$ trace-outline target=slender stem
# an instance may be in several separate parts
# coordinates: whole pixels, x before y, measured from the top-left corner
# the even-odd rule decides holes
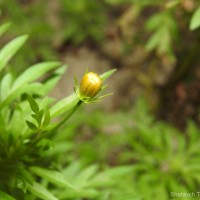
[[[44,132],[41,135],[40,133],[40,137],[38,137],[32,142],[28,148],[21,152],[16,156],[15,155],[16,160],[23,156],[25,154],[27,154],[33,151],[33,150],[37,144],[42,138],[49,137],[58,129],[66,122],[79,107],[82,103],[82,102],[80,99],[74,107],[73,107],[72,111],[61,120],[61,122],[60,122],[55,126],[54,127],[52,130]]]
[[[62,121],[57,124],[57,125],[47,134],[52,133],[61,127],[71,116],[79,107],[82,103],[82,102],[80,99],[77,104],[76,104],[71,112],[66,116],[62,119]]]
[[[37,142],[43,138],[52,136],[52,134],[64,124],[72,115],[79,107],[82,103],[82,102],[80,99],[75,106],[73,108],[71,112],[67,115],[56,125],[49,131],[43,132],[40,136],[40,137],[35,140],[32,144],[34,146]]]

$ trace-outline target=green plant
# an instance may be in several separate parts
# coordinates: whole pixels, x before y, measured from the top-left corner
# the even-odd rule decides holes
[[[15,36],[21,34],[28,34],[31,38],[27,41],[27,45],[24,45],[23,49],[21,49],[21,54],[15,56],[15,62],[8,63],[12,66],[10,70],[16,73],[22,72],[27,66],[27,64],[32,64],[39,61],[49,60],[56,59],[57,56],[54,50],[54,46],[55,27],[49,22],[48,15],[46,11],[46,6],[47,0],[41,1],[33,1],[27,2],[11,0],[9,1],[0,1],[1,7],[1,22],[9,21],[11,28],[9,32],[5,37],[1,39],[4,43]]]
[[[200,183],[199,171],[200,157],[199,149],[200,133],[199,129],[193,122],[189,122],[187,130],[183,132],[164,122],[157,121],[150,113],[149,107],[144,99],[140,99],[131,111],[127,112],[123,111],[109,115],[99,111],[93,113],[93,118],[88,117],[88,114],[82,113],[83,116],[77,121],[80,125],[71,130],[70,141],[76,142],[79,147],[77,150],[73,144],[69,150],[73,156],[77,156],[87,165],[95,162],[104,165],[111,165],[120,166],[125,164],[132,168],[132,171],[124,176],[120,183],[128,190],[132,190],[143,199],[168,200],[183,192],[198,191]],[[78,136],[73,134],[77,133],[76,129],[81,130],[86,130],[85,135]],[[118,184],[119,191],[123,190]],[[85,129],[82,125],[85,124]],[[100,148],[94,148],[98,146]]]
[[[199,19],[199,15],[200,11],[198,2],[194,0],[188,5],[183,1],[179,0],[167,1],[164,0],[160,1],[156,1],[144,0],[146,1],[130,0],[125,1],[119,0],[104,0],[108,3],[112,5],[121,5],[125,4],[129,5],[128,9],[122,14],[119,25],[124,33],[125,38],[127,35],[127,31],[130,32],[128,35],[132,35],[132,37],[137,39],[140,38],[140,41],[146,41],[142,43],[147,51],[156,51],[160,55],[165,55],[169,57],[172,61],[176,58],[175,53],[176,48],[175,44],[178,45],[179,43],[179,38],[183,39],[184,35],[179,34],[185,30],[182,29],[186,27],[192,31],[196,29],[200,26]],[[137,30],[140,35],[141,34],[140,29],[144,29],[144,33],[151,33],[147,40],[145,37],[141,38],[136,32]],[[139,26],[140,30],[135,29],[131,29],[126,26],[134,25]],[[137,20],[143,20],[142,26],[137,25]],[[153,9],[155,10],[149,15],[144,12]],[[184,17],[186,23],[182,25],[181,21]],[[133,39],[130,40],[132,45]],[[126,38],[123,39],[126,40]]]
[[[65,25],[63,31],[64,29],[63,36],[64,40],[67,41],[77,44],[79,44],[83,42],[88,40],[92,40],[96,42],[101,42],[104,37],[104,26],[106,23],[106,17],[104,16],[105,10],[104,4],[100,1],[96,1],[84,0],[77,0],[73,1],[63,0],[61,1],[62,13],[62,17],[64,25]]]
[[[200,183],[198,166],[200,162],[199,156],[200,156],[198,148],[199,144],[199,130],[191,121],[188,125],[188,128],[185,134],[173,127],[163,122],[155,122],[153,116],[146,114],[149,112],[145,102],[140,100],[134,112],[135,114],[134,118],[135,124],[133,131],[129,130],[128,132],[129,144],[132,150],[126,156],[134,160],[135,164],[133,165],[134,171],[134,179],[137,180],[137,188],[143,195],[145,199],[153,198],[156,199],[170,199],[171,192],[182,192],[197,191]]]
[[[121,167],[114,169],[110,169],[99,172],[99,167],[93,165],[83,168],[79,163],[74,160],[70,164],[65,162],[66,157],[61,163],[59,159],[68,147],[67,142],[56,143],[55,135],[59,134],[64,135],[68,133],[58,133],[58,128],[65,123],[74,112],[80,105],[82,101],[75,93],[56,103],[55,100],[47,96],[49,92],[59,80],[61,75],[65,72],[66,66],[61,66],[60,62],[49,62],[41,63],[31,66],[16,78],[9,72],[6,72],[5,68],[10,60],[26,41],[27,36],[25,35],[16,38],[5,45],[0,52],[0,72],[1,70],[0,95],[0,196],[2,200],[25,199],[42,199],[46,200],[67,199],[80,199],[84,198],[95,199],[115,199],[115,192],[114,188],[115,182],[118,178],[131,170],[129,167]],[[112,70],[101,75],[102,80],[108,78],[114,71]],[[2,35],[6,30],[7,26],[5,23],[0,29]]]

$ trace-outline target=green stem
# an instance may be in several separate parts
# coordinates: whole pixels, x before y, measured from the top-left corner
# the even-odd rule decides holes
[[[72,115],[79,107],[82,103],[82,102],[83,101],[79,100],[76,105],[75,105],[70,113],[62,119],[63,120],[58,123],[58,124],[54,126],[52,130],[48,131],[42,133],[42,135],[40,135],[40,137],[35,140],[32,144],[32,146],[36,146],[34,145],[43,138],[52,136],[52,134],[64,124]]]
[[[72,115],[79,107],[82,103],[82,102],[80,99],[78,102],[74,107],[70,113],[62,119],[62,121],[57,124],[48,134],[50,133],[50,134],[54,132],[62,126]]]
[[[25,154],[31,153],[34,149],[37,144],[42,138],[49,137],[58,129],[66,122],[79,107],[82,103],[82,102],[80,99],[75,106],[73,108],[71,112],[62,119],[62,121],[57,124],[52,130],[44,132],[40,134],[40,137],[38,137],[32,142],[28,148],[29,149],[26,149],[21,152],[17,155],[15,155],[15,160],[17,160],[23,156]],[[11,160],[10,158],[8,162],[13,160],[13,158]]]

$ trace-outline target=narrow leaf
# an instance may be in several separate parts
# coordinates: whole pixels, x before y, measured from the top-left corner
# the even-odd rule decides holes
[[[76,191],[78,191],[74,188],[75,187],[70,184],[72,183],[70,183],[66,180],[65,179],[63,176],[63,174],[57,171],[53,171],[45,169],[38,167],[31,167],[30,170],[34,173],[43,178],[48,180],[48,181],[61,187],[66,187],[70,189],[72,189]]]
[[[36,120],[40,126],[40,121],[38,115],[34,114],[31,114],[32,118]]]
[[[58,102],[50,109],[51,117],[56,117],[66,112],[71,109],[77,104],[79,100],[76,94],[74,92],[73,94],[63,99]]]
[[[106,171],[105,172],[107,175],[114,178],[114,177],[118,177],[122,176],[126,174],[130,174],[133,170],[133,168],[129,166],[121,166],[117,167],[114,168],[110,169],[109,169]]]
[[[49,71],[53,69],[58,67],[61,64],[58,62],[44,62],[46,63],[42,63],[34,65],[26,70],[25,72],[20,75],[14,83],[12,88],[12,92],[13,91],[27,83],[29,83],[37,79]]]
[[[48,109],[45,113],[45,117],[43,123],[43,127],[46,127],[50,122],[50,112]]]
[[[43,86],[41,91],[42,95],[45,95],[49,93],[56,85],[60,79],[62,75],[63,75],[67,68],[68,67],[64,65],[64,66],[59,67],[61,68],[56,69],[54,73],[53,72],[53,77],[51,77],[44,82],[44,86]]]
[[[75,181],[76,185],[77,185],[81,188],[85,186],[86,184],[87,186],[87,182],[89,182],[89,179],[93,176],[94,176],[97,171],[97,167],[98,166],[94,165],[92,166],[91,166],[87,168],[78,175]]]
[[[195,11],[192,16],[190,23],[190,30],[194,30],[198,28],[199,26],[200,28],[200,5]]]
[[[58,200],[58,198],[56,197],[45,188],[41,185],[37,183],[32,184],[34,185],[28,184],[27,183],[27,187],[30,192],[36,196],[44,200]]]
[[[13,79],[11,73],[7,73],[3,78],[0,85],[0,95],[1,95],[0,97],[1,101],[5,99],[8,95],[10,90]]]
[[[35,131],[36,129],[37,131],[37,127],[35,126],[36,125],[31,122],[27,120],[26,119],[26,123],[30,129]]]
[[[27,92],[31,94],[36,94],[40,95],[40,90],[42,86],[41,84],[36,82],[37,83],[32,83],[28,85],[24,85],[20,87],[14,91],[10,92],[6,99],[1,103],[3,104],[0,104],[0,109],[1,109],[5,106],[7,105],[14,100],[20,97],[23,93],[27,93]]]
[[[25,42],[27,39],[27,35],[23,35],[23,36],[18,37],[14,39],[4,46],[2,50],[0,52],[0,71],[2,70],[13,56],[20,48]]]
[[[38,116],[39,118],[40,123],[41,123],[44,112],[44,109],[41,109]]]
[[[6,32],[9,27],[10,27],[11,23],[4,23],[4,24],[0,26],[0,36],[1,36]]]
[[[3,200],[17,200],[15,198],[6,193],[2,191],[0,191],[0,199]]]
[[[151,36],[148,40],[145,46],[145,49],[148,51],[152,51],[154,49],[158,48],[160,44],[161,42],[162,44],[162,34],[163,32],[161,28],[159,29],[157,29]]]
[[[145,28],[149,31],[153,31],[159,28],[163,23],[165,16],[162,12],[160,14],[160,12],[156,14],[155,14],[148,19],[145,25]]]
[[[113,70],[110,70],[100,75],[100,76],[102,80],[103,81],[104,81],[108,78],[115,72],[116,72],[116,69],[111,69]]]
[[[39,107],[37,103],[32,96],[31,96],[27,94],[27,98],[29,102],[31,108],[34,113],[39,114]]]

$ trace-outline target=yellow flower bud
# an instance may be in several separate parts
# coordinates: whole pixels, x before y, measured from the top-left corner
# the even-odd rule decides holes
[[[96,96],[95,95],[100,91],[102,85],[102,81],[100,77],[95,73],[91,72],[87,72],[89,73],[85,74],[81,82],[80,87],[80,92],[82,96],[83,94],[83,96],[92,98]]]

